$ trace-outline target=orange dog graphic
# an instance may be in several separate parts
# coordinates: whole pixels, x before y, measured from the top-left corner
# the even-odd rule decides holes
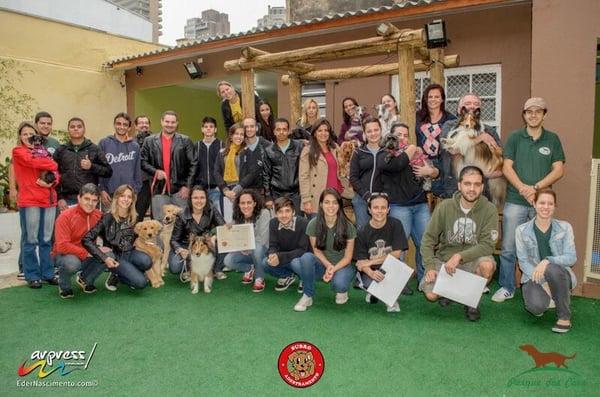
[[[525,344],[520,346],[519,348],[524,351],[531,356],[535,363],[535,368],[545,367],[547,364],[554,363],[557,368],[563,367],[568,368],[564,362],[568,359],[572,359],[576,357],[576,352],[571,356],[566,356],[562,354],[554,352],[550,352],[544,353],[537,350],[534,346],[529,344]]]

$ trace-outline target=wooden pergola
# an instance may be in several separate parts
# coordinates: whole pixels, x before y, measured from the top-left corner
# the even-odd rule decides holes
[[[414,78],[415,72],[430,70],[430,82],[444,85],[444,67],[457,67],[459,63],[459,55],[445,55],[442,48],[427,49],[424,29],[399,29],[390,23],[384,23],[378,26],[376,36],[370,38],[272,53],[249,47],[242,48],[240,59],[226,61],[223,68],[230,72],[241,72],[242,109],[245,117],[254,117],[254,69],[269,70],[286,73],[282,76],[282,83],[289,85],[291,119],[293,123],[301,117],[301,87],[304,82],[332,80],[398,74],[400,95],[399,102],[401,120],[410,126],[410,135],[412,144],[416,141],[414,128],[416,107]],[[396,51],[398,55],[398,63],[318,70],[312,62],[318,62],[360,56],[390,53]]]

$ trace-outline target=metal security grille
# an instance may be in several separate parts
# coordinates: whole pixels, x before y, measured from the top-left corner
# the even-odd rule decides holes
[[[476,93],[481,99],[482,103],[481,107],[482,115],[482,119],[485,124],[495,127],[500,136],[501,128],[501,67],[498,63],[494,65],[474,66],[454,68],[445,70],[446,87],[446,110],[457,115],[458,100],[464,95],[470,92]],[[423,91],[430,83],[430,79],[427,72],[420,72],[415,74],[415,86],[416,106],[418,110],[421,106],[421,99]],[[392,92],[398,93],[398,83],[397,76],[392,76]]]
[[[592,164],[590,190],[590,203],[589,208],[587,240],[585,260],[584,264],[585,270],[585,277],[588,278],[600,279],[600,159],[592,159]]]

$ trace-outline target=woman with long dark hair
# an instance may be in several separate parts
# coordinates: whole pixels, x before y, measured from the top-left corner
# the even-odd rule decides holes
[[[181,274],[183,280],[187,275],[183,274],[185,269],[184,265],[189,259],[189,238],[190,234],[194,234],[198,236],[211,232],[216,226],[220,226],[226,224],[220,212],[212,204],[208,199],[208,194],[205,188],[199,185],[195,185],[191,189],[187,207],[182,212],[177,215],[174,226],[170,242],[171,250],[169,254],[168,263],[170,272],[176,274]],[[222,271],[222,256],[219,256],[215,268],[215,277],[218,279],[223,279],[227,277]],[[215,239],[214,235],[212,241],[214,246]]]
[[[301,263],[301,276],[303,284],[303,295],[294,307],[294,311],[304,311],[312,305],[315,292],[315,280],[320,277],[326,282],[331,282],[332,289],[336,292],[335,303],[344,305],[348,300],[348,290],[356,272],[352,262],[356,232],[354,225],[347,219],[343,211],[342,199],[338,191],[332,188],[327,188],[322,193],[319,199],[319,209],[316,217],[309,222],[306,233],[308,235],[313,252],[304,254],[300,259]]]
[[[231,221],[233,203],[238,192],[244,187],[240,185],[240,159],[239,154],[245,147],[245,134],[243,125],[240,123],[236,123],[229,128],[227,141],[224,149],[220,152],[215,165],[215,176],[216,182],[222,193],[222,213],[225,219],[229,222]]]
[[[58,165],[46,151],[40,151],[35,149],[31,139],[38,132],[32,123],[24,122],[18,126],[18,145],[12,149],[12,159],[15,177],[18,187],[17,200],[21,225],[21,235],[23,254],[23,269],[26,281],[31,288],[37,289],[42,287],[42,280],[52,285],[58,285],[58,280],[55,276],[51,258],[51,242],[53,233],[57,202],[57,195],[55,187],[58,182]],[[43,172],[54,175],[56,179],[50,183],[45,182],[42,175]]]
[[[338,143],[340,144],[345,141],[355,139],[362,143],[365,141],[363,132],[362,121],[368,117],[368,113],[364,112],[360,118],[357,113],[359,105],[356,99],[350,97],[346,97],[342,100],[343,120],[338,137]]]
[[[82,244],[93,257],[104,263],[111,273],[105,283],[106,288],[110,291],[116,291],[118,282],[122,282],[134,289],[144,289],[148,282],[145,273],[152,265],[152,259],[147,254],[135,249],[133,244],[135,239],[134,227],[137,221],[136,202],[136,191],[129,185],[121,185],[115,191],[112,198],[110,212],[104,214],[102,218],[82,239]],[[98,236],[102,239],[103,245],[98,247],[97,242]]]
[[[259,109],[258,128],[258,135],[261,136],[270,142],[275,142],[275,136],[273,132],[275,127],[275,123],[274,122],[275,118],[271,106],[267,101],[261,100],[258,103]]]
[[[253,292],[259,292],[263,291],[265,286],[264,279],[264,270],[259,264],[265,259],[267,250],[268,249],[270,212],[263,205],[263,201],[260,195],[254,189],[243,189],[236,198],[234,206],[233,221],[234,224],[244,224],[249,223],[253,224],[255,240],[255,249],[246,251],[228,253],[224,259],[224,264],[230,269],[243,272],[242,284],[251,284],[254,279]]]
[[[318,199],[321,193],[327,188],[332,188],[336,190],[341,194],[344,190],[339,177],[337,159],[338,146],[335,141],[336,138],[329,122],[324,118],[317,121],[312,128],[312,134],[309,145],[304,147],[301,153],[299,168],[299,179],[301,202],[302,208],[304,213],[311,217],[315,215],[318,209]]]
[[[443,86],[436,84],[429,84],[424,91],[421,100],[421,107],[416,114],[416,125],[415,130],[417,142],[417,146],[421,147],[430,159],[434,160],[438,158],[440,151],[440,141],[442,126],[446,121],[456,119],[456,117],[445,110],[445,92]]]
[[[522,289],[525,309],[535,316],[542,316],[544,312],[550,308],[555,307],[557,320],[551,331],[558,333],[566,333],[572,328],[571,319],[570,299],[571,291],[576,285],[576,278],[571,268],[577,261],[572,227],[568,222],[555,219],[556,193],[550,188],[544,188],[536,191],[534,198],[535,218],[517,227],[515,236],[517,255],[522,273]]]

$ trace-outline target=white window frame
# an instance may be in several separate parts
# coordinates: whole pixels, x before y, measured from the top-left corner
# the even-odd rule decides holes
[[[445,79],[447,81],[448,76],[463,75],[467,75],[471,76],[475,74],[488,73],[496,73],[496,96],[480,96],[481,99],[495,99],[496,103],[495,110],[495,121],[484,120],[485,123],[496,128],[496,132],[501,136],[501,114],[502,94],[501,85],[502,79],[501,64],[491,64],[487,65],[466,66],[454,68],[444,69]],[[398,99],[399,97],[398,75],[392,75],[391,92],[396,93]],[[417,72],[415,75],[415,84],[421,83],[422,79],[430,76],[430,72]],[[469,78],[469,92],[473,92],[472,85],[472,77]],[[448,97],[445,100],[457,100],[460,98]],[[420,98],[416,98],[417,109],[419,108]],[[476,91],[475,94],[479,95]]]

